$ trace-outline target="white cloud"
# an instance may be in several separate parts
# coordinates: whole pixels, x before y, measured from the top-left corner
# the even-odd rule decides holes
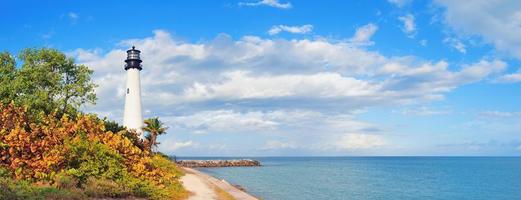
[[[170,123],[177,127],[186,128],[197,131],[194,133],[207,133],[208,130],[214,131],[233,132],[241,132],[263,130],[270,130],[275,129],[278,124],[280,124],[273,119],[273,113],[255,112],[238,112],[231,110],[215,110],[211,111],[204,111],[196,113],[192,115],[171,117],[164,118],[165,121]]]
[[[76,24],[80,17],[80,15],[78,13],[74,12],[71,12],[61,15],[61,18],[65,18],[69,20],[69,21],[72,25]]]
[[[402,7],[412,2],[412,0],[388,0],[388,2],[399,7]]]
[[[55,35],[55,32],[54,31],[50,31],[41,35],[42,39],[47,40],[51,38]]]
[[[313,28],[313,26],[308,24],[307,25],[297,26],[278,25],[271,27],[271,28],[268,32],[269,35],[274,35],[278,34],[283,31],[296,34],[304,34],[312,32]]]
[[[376,129],[373,125],[355,120],[352,114],[326,114],[316,111],[297,109],[287,110],[289,109],[281,109],[262,111],[239,111],[231,109],[221,109],[217,110],[207,110],[185,115],[164,117],[163,120],[169,124],[172,129],[185,130],[189,130],[196,134],[209,133],[209,131],[215,132],[238,133],[263,132],[277,132],[286,127],[290,127],[297,132],[301,130],[309,130],[315,128],[322,130],[328,129],[328,132],[333,132],[349,130],[353,131],[372,130]]]
[[[144,104],[153,107],[217,101],[233,102],[235,101],[301,99],[309,105],[315,100],[321,100],[320,104],[334,103],[343,100],[349,100],[350,104],[356,109],[377,105],[440,99],[447,92],[461,85],[479,81],[504,69],[506,64],[499,60],[482,60],[477,63],[462,66],[460,71],[450,71],[448,62],[440,61],[434,63],[422,61],[410,56],[404,57],[386,57],[378,53],[353,46],[350,42],[339,41],[333,42],[322,39],[308,40],[263,39],[255,36],[247,36],[235,41],[225,35],[218,36],[215,40],[204,43],[188,43],[172,39],[169,33],[164,31],[155,31],[154,37],[127,40],[120,43],[126,48],[135,44],[142,52],[143,64],[142,79]],[[99,99],[95,110],[120,108],[123,101],[125,79],[123,67],[126,50],[117,48],[104,53],[100,49],[88,50],[79,49],[72,53],[80,63],[85,64],[95,70],[93,79],[99,86],[96,91]]]
[[[503,141],[493,140],[490,140],[486,141],[480,141],[482,142],[472,141],[460,143],[446,144],[438,145],[439,148],[450,149],[453,151],[456,149],[463,152],[482,152],[481,155],[485,152],[489,151],[490,152],[499,152],[503,151],[507,149],[519,150],[519,147],[521,143],[517,140]]]
[[[401,114],[406,115],[428,116],[437,115],[447,115],[452,113],[452,111],[451,110],[443,109],[435,109],[424,106],[419,106],[421,107],[408,108],[401,111]]]
[[[371,23],[368,24],[363,26],[357,29],[353,37],[348,40],[351,42],[357,44],[368,45],[372,45],[373,43],[374,42],[370,41],[371,38],[377,30],[378,28],[379,27]]]
[[[502,72],[507,68],[507,64],[503,61],[499,60],[495,59],[497,60],[480,60],[479,62],[468,65],[464,65],[463,69],[462,70],[458,75],[461,80],[470,80],[468,81],[475,80],[476,78],[480,79],[487,76],[501,72]],[[482,77],[480,78],[477,77]]]
[[[351,150],[366,149],[377,148],[386,145],[386,141],[381,136],[377,135],[363,134],[358,134],[351,133],[343,135],[340,139],[339,137],[338,141],[334,144],[338,149],[345,150]]]
[[[313,97],[322,99],[335,98],[349,98],[353,101],[358,99],[362,101],[374,101],[385,100],[389,102],[404,100],[411,98],[421,98],[449,91],[458,85],[478,81],[487,76],[504,70],[506,66],[504,62],[496,60],[492,61],[483,60],[471,65],[467,65],[459,72],[447,72],[448,63],[442,62],[432,64],[428,63],[416,68],[409,68],[398,64],[397,69],[394,63],[385,64],[378,73],[393,74],[395,79],[390,79],[386,81],[371,81],[342,76],[338,73],[319,73],[307,75],[283,75],[255,76],[248,72],[236,71],[222,74],[222,80],[216,83],[204,84],[197,82],[185,89],[181,95],[183,101],[195,102],[216,99],[230,100],[237,99],[265,99],[294,97],[299,98]],[[413,79],[420,78],[423,82],[408,81],[409,78]]]
[[[478,0],[471,3],[462,1],[442,0],[437,0],[438,4],[445,8],[444,15],[444,21],[454,32],[463,37],[476,36],[482,38],[485,42],[493,44],[499,51],[505,52],[517,58],[521,58],[521,33],[521,1],[511,0],[500,1]]]
[[[259,150],[268,141],[280,141],[280,137],[271,137],[275,135],[287,135],[291,140],[290,144],[298,148],[310,146],[332,150],[338,147],[331,139],[343,138],[345,133],[365,134],[370,136],[351,136],[353,141],[372,141],[377,147],[380,141],[374,137],[384,137],[385,128],[356,119],[355,111],[377,106],[396,105],[410,105],[442,99],[446,93],[462,85],[477,82],[488,78],[504,69],[507,65],[500,60],[484,60],[460,66],[452,66],[446,61],[426,61],[413,56],[391,57],[353,45],[348,39],[331,41],[323,38],[312,39],[268,39],[255,36],[246,36],[235,40],[223,33],[210,41],[193,43],[174,39],[167,31],[157,30],[152,37],[124,40],[113,49],[106,50],[96,49],[89,50],[78,49],[71,53],[79,63],[85,64],[95,70],[92,80],[100,86],[96,91],[99,99],[96,106],[90,106],[85,109],[120,121],[124,104],[125,72],[123,68],[126,48],[133,45],[142,50],[143,66],[141,73],[143,105],[145,109],[159,116],[181,140],[170,145],[182,150],[192,141],[191,145],[209,146],[211,144],[197,139],[215,134],[234,134],[236,138],[249,134],[263,135],[261,141],[251,147]],[[218,143],[227,146],[226,151],[233,150],[236,146],[223,141]],[[347,146],[358,147],[357,143],[346,142]]]
[[[69,19],[73,20],[77,20],[79,18],[79,14],[78,14],[74,12],[70,12],[66,15],[70,18]]]
[[[510,138],[511,139],[519,139],[519,130],[521,130],[521,112],[517,111],[499,110],[484,110],[476,113],[474,118],[472,118],[464,122],[461,127],[463,128],[462,132],[473,133],[469,135],[474,136],[476,130],[484,133],[486,139],[487,138],[502,139],[502,140]],[[500,138],[494,137],[499,135],[505,136]]]
[[[239,2],[238,6],[258,6],[263,5],[277,8],[284,9],[288,9],[292,8],[292,4],[289,2],[285,3],[281,3],[277,0],[259,0],[261,1],[253,2]]]
[[[452,38],[448,37],[442,41],[448,44],[452,47],[457,50],[461,53],[465,54],[466,52],[466,46],[461,42],[462,41],[456,38]]]
[[[499,111],[493,110],[495,111],[489,111],[481,112],[480,115],[484,117],[504,118],[513,117],[521,117],[521,112],[511,112]]]
[[[197,101],[213,99],[244,99],[267,98],[292,97],[303,97],[316,96],[325,98],[332,97],[346,97],[371,96],[380,90],[381,86],[377,84],[372,84],[368,82],[348,77],[343,77],[337,73],[322,73],[307,75],[289,75],[267,76],[253,76],[249,73],[238,71],[223,74],[224,81],[218,83],[205,85],[197,82],[192,86],[186,89],[182,95],[190,101]]]
[[[403,24],[402,28],[403,32],[407,34],[408,37],[413,38],[416,34],[417,31],[415,21],[415,17],[411,14],[406,14],[408,15],[398,17],[398,18]]]
[[[341,138],[346,131],[367,134],[381,133],[383,131],[378,126],[355,119],[356,114],[344,114],[332,113],[328,114],[309,110],[286,110],[282,109],[267,111],[249,111],[225,110],[222,109],[197,112],[193,114],[167,117],[162,118],[170,127],[169,131],[176,133],[191,133],[198,137],[202,133],[214,135],[225,134],[234,134],[238,137],[243,136],[249,138],[262,136],[267,138],[261,146],[255,148],[259,150],[270,150],[291,149],[310,150],[312,149],[321,151],[338,149],[337,144],[330,141],[333,139]],[[292,140],[286,140],[274,139],[283,136]],[[229,138],[232,136],[228,135],[222,138]],[[271,139],[271,135],[276,138]]]
[[[191,141],[181,141],[167,140],[163,140],[159,145],[159,149],[164,152],[172,152],[183,148],[192,147],[197,145],[195,142]]]
[[[498,78],[496,81],[496,82],[501,83],[514,83],[521,82],[521,72],[515,72],[517,73],[506,74],[499,77]]]
[[[288,149],[296,149],[297,147],[297,145],[293,142],[284,142],[276,140],[269,140],[271,141],[267,141],[265,145],[260,149],[263,150],[271,150]]]

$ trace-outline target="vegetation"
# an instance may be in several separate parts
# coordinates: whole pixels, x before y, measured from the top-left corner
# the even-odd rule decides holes
[[[152,154],[146,143],[139,138],[136,133],[127,131],[118,124],[107,119],[99,119],[96,115],[80,113],[79,107],[85,103],[94,103],[95,97],[93,90],[95,86],[90,80],[91,71],[86,66],[74,64],[73,60],[53,49],[28,49],[21,52],[17,59],[22,62],[17,66],[15,58],[7,53],[0,53],[0,138],[0,200],[7,199],[78,199],[111,197],[115,198],[131,196],[152,199],[181,199],[188,194],[181,186],[179,179],[182,174],[175,164],[160,154]],[[165,130],[161,122],[158,129],[152,129],[157,136]],[[154,138],[153,144],[157,144]]]
[[[163,122],[161,122],[157,117],[155,118],[151,118],[144,121],[145,125],[144,129],[143,130],[148,133],[145,137],[147,141],[147,146],[149,151],[153,153],[153,148],[160,144],[157,140],[158,135],[166,134],[166,131],[167,127],[165,127]]]
[[[222,189],[216,186],[214,188],[215,194],[216,192],[217,198],[219,200],[235,200],[235,198],[228,193]]]
[[[54,112],[59,116],[66,113],[73,117],[81,105],[87,103],[95,103],[96,97],[94,90],[96,86],[91,80],[90,76],[94,72],[86,66],[75,64],[72,58],[68,58],[62,53],[53,49],[42,48],[40,49],[26,49],[20,52],[16,58],[6,52],[0,53],[0,90],[1,102],[5,104],[9,103],[13,101],[16,105],[22,105],[28,108],[31,112],[40,114],[40,112],[47,114]],[[19,61],[18,66],[16,61]]]

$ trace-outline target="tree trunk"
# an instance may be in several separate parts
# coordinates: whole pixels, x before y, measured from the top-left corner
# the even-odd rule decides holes
[[[153,152],[153,148],[154,148],[156,142],[157,134],[152,132],[150,133],[151,135],[149,143],[149,148],[150,152]]]

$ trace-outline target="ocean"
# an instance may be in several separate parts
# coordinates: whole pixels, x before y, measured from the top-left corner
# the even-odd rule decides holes
[[[266,200],[325,200],[356,199],[365,200],[388,199],[473,199],[521,199],[521,157],[258,157],[253,159],[261,161],[262,167],[210,168],[200,169],[201,171],[234,184],[244,187],[249,193]],[[198,158],[202,159],[223,159],[221,158]]]

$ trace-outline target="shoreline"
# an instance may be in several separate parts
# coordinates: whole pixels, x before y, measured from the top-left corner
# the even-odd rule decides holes
[[[257,200],[259,199],[250,194],[236,187],[229,183],[225,180],[220,180],[217,178],[202,172],[193,168],[186,167],[182,167],[186,174],[182,179],[183,186],[193,194],[187,199],[199,200],[197,199],[208,199],[212,198],[217,200],[224,199],[247,200]],[[213,190],[212,192],[207,191],[209,188]],[[217,194],[223,192],[225,194]],[[206,184],[205,186],[200,184]]]

